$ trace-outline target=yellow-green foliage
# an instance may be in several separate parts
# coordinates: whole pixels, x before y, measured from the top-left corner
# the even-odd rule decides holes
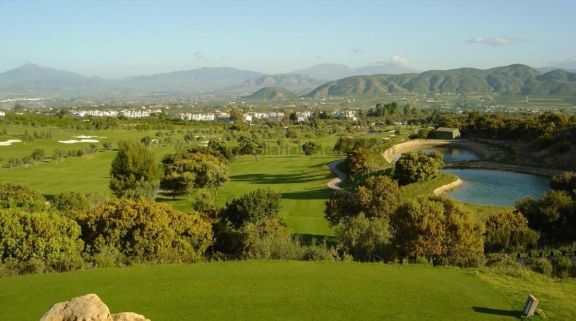
[[[139,200],[113,200],[99,206],[83,222],[86,227],[86,240],[93,254],[114,249],[121,253],[127,260],[162,262],[188,262],[201,260],[206,250],[212,241],[212,228],[210,222],[197,213],[184,214],[164,204],[155,203],[141,199]]]
[[[81,255],[83,248],[83,243],[80,237],[81,232],[78,224],[72,220],[58,214],[49,212],[27,212],[21,209],[6,209],[0,211],[0,262],[13,265],[18,270],[27,270],[26,265],[36,263],[41,265],[50,270],[68,270],[81,264],[82,260]],[[44,268],[35,269],[31,272],[42,272]]]

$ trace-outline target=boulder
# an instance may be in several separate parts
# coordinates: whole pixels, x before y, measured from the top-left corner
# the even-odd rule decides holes
[[[151,321],[142,315],[131,312],[124,312],[122,313],[117,313],[112,315],[112,317],[113,321]]]
[[[65,302],[58,303],[52,306],[49,311],[44,314],[40,321],[150,321],[143,316],[135,313],[129,312],[119,313],[111,315],[109,308],[106,306],[96,294],[88,294],[83,296],[77,297]]]

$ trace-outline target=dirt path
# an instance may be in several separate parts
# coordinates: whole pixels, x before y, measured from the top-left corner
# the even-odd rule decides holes
[[[332,162],[328,164],[328,166],[331,172],[337,176],[337,178],[335,178],[328,182],[327,185],[330,189],[337,190],[344,190],[338,185],[347,179],[347,175],[343,172],[338,169],[337,166],[343,162],[345,161],[341,159],[342,160],[337,160]]]

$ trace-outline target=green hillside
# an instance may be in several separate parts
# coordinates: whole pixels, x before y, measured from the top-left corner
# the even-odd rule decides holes
[[[484,93],[567,96],[576,95],[576,74],[564,71],[556,70],[542,74],[537,70],[525,65],[518,64],[484,70],[469,68],[463,68],[443,71],[437,70],[428,71],[418,74],[355,76],[327,83],[315,89],[306,96],[316,98],[331,96],[352,96],[359,95],[374,96],[392,93],[396,94],[407,93],[425,94],[434,93]]]
[[[399,265],[328,262],[276,261],[243,261],[182,265],[154,265],[125,268],[87,270],[65,273],[0,278],[0,321],[22,321],[37,320],[55,303],[88,293],[97,293],[113,312],[132,311],[142,314],[154,321],[213,320],[403,320],[417,321],[486,320],[502,321],[519,319],[519,313],[528,294],[537,295],[548,320],[574,320],[576,284],[573,280],[557,281],[531,273],[524,278],[500,277],[496,273],[446,268],[437,268],[421,265]]]
[[[245,97],[245,99],[254,100],[268,100],[266,101],[275,100],[280,100],[293,99],[297,97],[295,93],[287,89],[280,87],[266,87],[257,91],[249,96]]]

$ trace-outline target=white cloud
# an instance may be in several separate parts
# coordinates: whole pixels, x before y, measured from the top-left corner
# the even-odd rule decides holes
[[[466,42],[476,44],[481,44],[493,46],[508,46],[521,41],[526,41],[526,39],[522,39],[503,36],[498,36],[500,37],[477,37],[470,39]]]
[[[408,65],[409,62],[408,59],[397,54],[393,55],[392,55],[389,60],[384,60],[375,62],[372,64],[377,64],[384,65],[388,64],[400,66],[404,66]]]

